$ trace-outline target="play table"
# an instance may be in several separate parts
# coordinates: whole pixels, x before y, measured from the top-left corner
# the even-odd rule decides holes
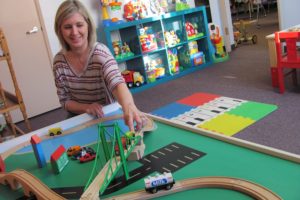
[[[154,121],[157,128],[151,132],[145,132],[143,136],[145,147],[144,157],[138,161],[128,161],[127,165],[133,180],[128,181],[123,187],[113,187],[114,181],[106,193],[101,195],[101,199],[109,198],[113,196],[126,194],[145,189],[143,177],[160,172],[172,172],[175,182],[173,189],[160,191],[154,195],[158,195],[160,199],[220,199],[224,200],[229,199],[243,200],[254,199],[240,190],[252,195],[256,193],[253,189],[262,187],[268,192],[286,200],[295,200],[300,199],[299,189],[300,185],[300,157],[296,155],[238,139],[207,132],[183,126],[155,116],[149,115]],[[0,148],[1,155],[5,158],[6,174],[20,168],[32,174],[39,180],[59,194],[69,199],[78,199],[83,191],[93,167],[93,162],[81,163],[71,160],[59,175],[52,172],[50,164],[43,168],[38,168],[35,158],[29,147],[22,148],[15,153],[10,152],[7,155],[7,144],[1,143]],[[90,120],[84,115],[55,124],[61,126],[68,131],[77,126],[72,132],[66,135],[43,140],[48,143],[43,148],[47,158],[60,145],[67,147],[77,144],[97,148],[98,132],[97,125],[87,124]],[[23,196],[23,190],[12,191],[9,187],[0,185],[0,200],[15,199]],[[187,180],[195,181],[195,178],[208,178],[204,185],[198,186],[202,189],[186,190]],[[121,118],[107,122],[108,123],[117,121],[122,129],[127,129]],[[45,135],[50,126],[30,134],[36,134]],[[153,194],[142,192],[145,196],[141,199],[154,197]],[[210,181],[216,177],[220,184],[214,184]],[[122,178],[122,169],[116,175]],[[243,183],[251,185],[244,185],[244,189],[239,188]],[[2,172],[0,179],[5,176]],[[23,136],[22,140],[29,140]],[[169,195],[162,196],[165,193]]]

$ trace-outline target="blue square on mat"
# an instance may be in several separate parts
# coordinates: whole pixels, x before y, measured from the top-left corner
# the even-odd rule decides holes
[[[195,108],[195,107],[178,103],[172,103],[170,104],[169,104],[153,111],[152,110],[151,114],[165,118],[170,119],[186,112],[191,110],[191,109]]]

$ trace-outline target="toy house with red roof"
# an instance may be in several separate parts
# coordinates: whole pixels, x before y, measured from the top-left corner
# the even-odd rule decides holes
[[[69,162],[68,157],[66,153],[66,151],[63,145],[60,145],[51,156],[50,159],[52,168],[55,173],[60,173],[68,163]]]

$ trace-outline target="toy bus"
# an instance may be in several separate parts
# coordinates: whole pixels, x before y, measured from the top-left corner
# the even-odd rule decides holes
[[[172,188],[175,183],[175,181],[171,173],[164,172],[163,174],[157,174],[154,176],[148,176],[148,177],[144,179],[145,186],[145,190],[148,192],[152,193],[156,193],[157,191],[161,189],[165,189],[168,190]]]

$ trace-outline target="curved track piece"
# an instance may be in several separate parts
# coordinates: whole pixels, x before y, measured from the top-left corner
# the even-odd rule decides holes
[[[162,190],[157,193],[153,194],[148,193],[144,190],[137,191],[122,195],[114,196],[106,199],[113,200],[124,200],[122,199],[139,200],[150,199],[159,197],[182,191],[200,188],[221,188],[238,191],[245,194],[250,196],[257,200],[282,200],[278,195],[266,188],[262,186],[255,183],[240,179],[227,177],[200,177],[202,178],[185,179],[187,180],[177,181],[171,190]]]
[[[47,186],[43,183],[37,178],[28,172],[24,170],[19,169],[13,171],[9,173],[0,173],[0,183],[3,184],[9,184],[12,189],[15,190],[21,185],[22,186],[24,191],[24,195],[29,197],[30,196],[34,195],[38,200],[62,200],[66,199],[64,198],[53,191]]]

